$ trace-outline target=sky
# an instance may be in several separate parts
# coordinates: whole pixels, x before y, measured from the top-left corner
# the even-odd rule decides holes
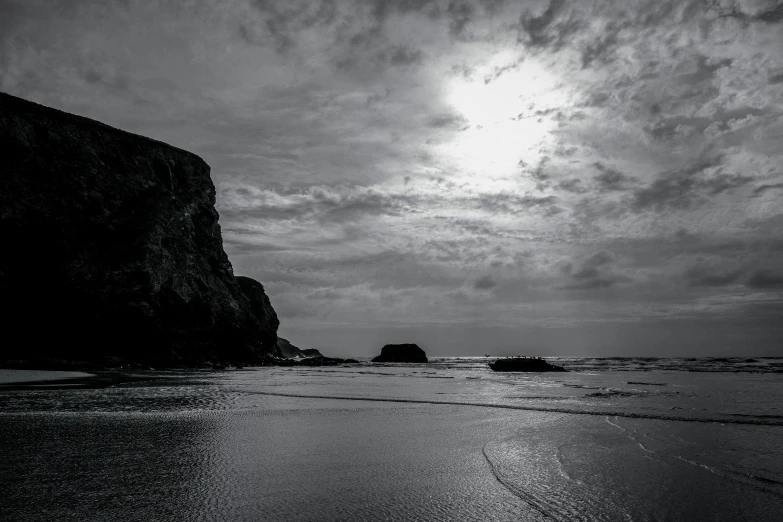
[[[764,0],[505,1],[501,0],[0,0],[0,87],[2,91],[158,139],[198,154],[211,165],[225,248],[236,273],[261,280],[282,322],[279,334],[302,348],[316,348],[332,356],[371,356],[387,343],[416,342],[430,355],[539,355],[658,356],[783,355],[783,2]]]

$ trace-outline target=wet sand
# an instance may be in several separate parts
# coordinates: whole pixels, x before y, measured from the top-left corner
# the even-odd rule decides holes
[[[0,448],[5,470],[0,476],[0,520],[28,521],[71,520],[596,520],[776,520],[783,507],[783,460],[780,447],[780,378],[776,375],[690,375],[666,372],[535,375],[498,375],[484,367],[448,368],[410,365],[327,369],[273,368],[218,372],[173,371],[139,374],[147,379],[94,388],[32,388],[0,391]]]
[[[69,371],[26,370],[18,369],[0,369],[0,385],[27,383],[39,381],[51,382],[74,379],[82,379],[95,376],[89,373]]]

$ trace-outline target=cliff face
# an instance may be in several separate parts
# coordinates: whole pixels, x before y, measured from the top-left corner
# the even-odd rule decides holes
[[[108,356],[151,361],[198,360],[208,358],[255,362],[278,352],[275,344],[278,321],[266,295],[262,295],[272,320],[260,317],[240,288],[223,248],[215,201],[215,191],[206,162],[194,155],[157,141],[130,134],[91,120],[44,107],[0,92],[0,238],[0,312],[3,322],[4,358],[41,356],[71,359]]]
[[[236,280],[241,291],[248,301],[250,311],[258,322],[265,334],[263,341],[265,345],[274,347],[275,353],[279,354],[279,350],[277,346],[278,339],[276,333],[279,326],[279,320],[275,311],[261,283],[251,278],[243,276],[237,276]]]

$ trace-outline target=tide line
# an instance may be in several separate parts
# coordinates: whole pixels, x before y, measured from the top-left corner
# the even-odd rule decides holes
[[[242,390],[244,393],[307,399],[322,399],[360,401],[410,404],[453,405],[460,406],[544,412],[577,415],[600,416],[610,416],[626,418],[663,420],[685,422],[729,424],[773,426],[783,426],[783,420],[764,418],[710,418],[688,417],[660,414],[642,414],[638,413],[604,410],[582,410],[570,408],[562,408],[548,407],[465,402],[457,401],[439,401],[423,399],[388,398],[360,397],[307,394],[298,394],[277,392],[255,391]]]

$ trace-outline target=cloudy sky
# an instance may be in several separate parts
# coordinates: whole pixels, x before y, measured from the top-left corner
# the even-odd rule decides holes
[[[783,2],[766,0],[618,0],[614,1],[394,0],[0,0],[0,90],[192,150],[212,165],[225,246],[236,272],[262,281],[282,321],[281,334],[297,345],[339,356],[376,354],[386,342],[418,342],[429,354],[658,355],[783,354]]]

